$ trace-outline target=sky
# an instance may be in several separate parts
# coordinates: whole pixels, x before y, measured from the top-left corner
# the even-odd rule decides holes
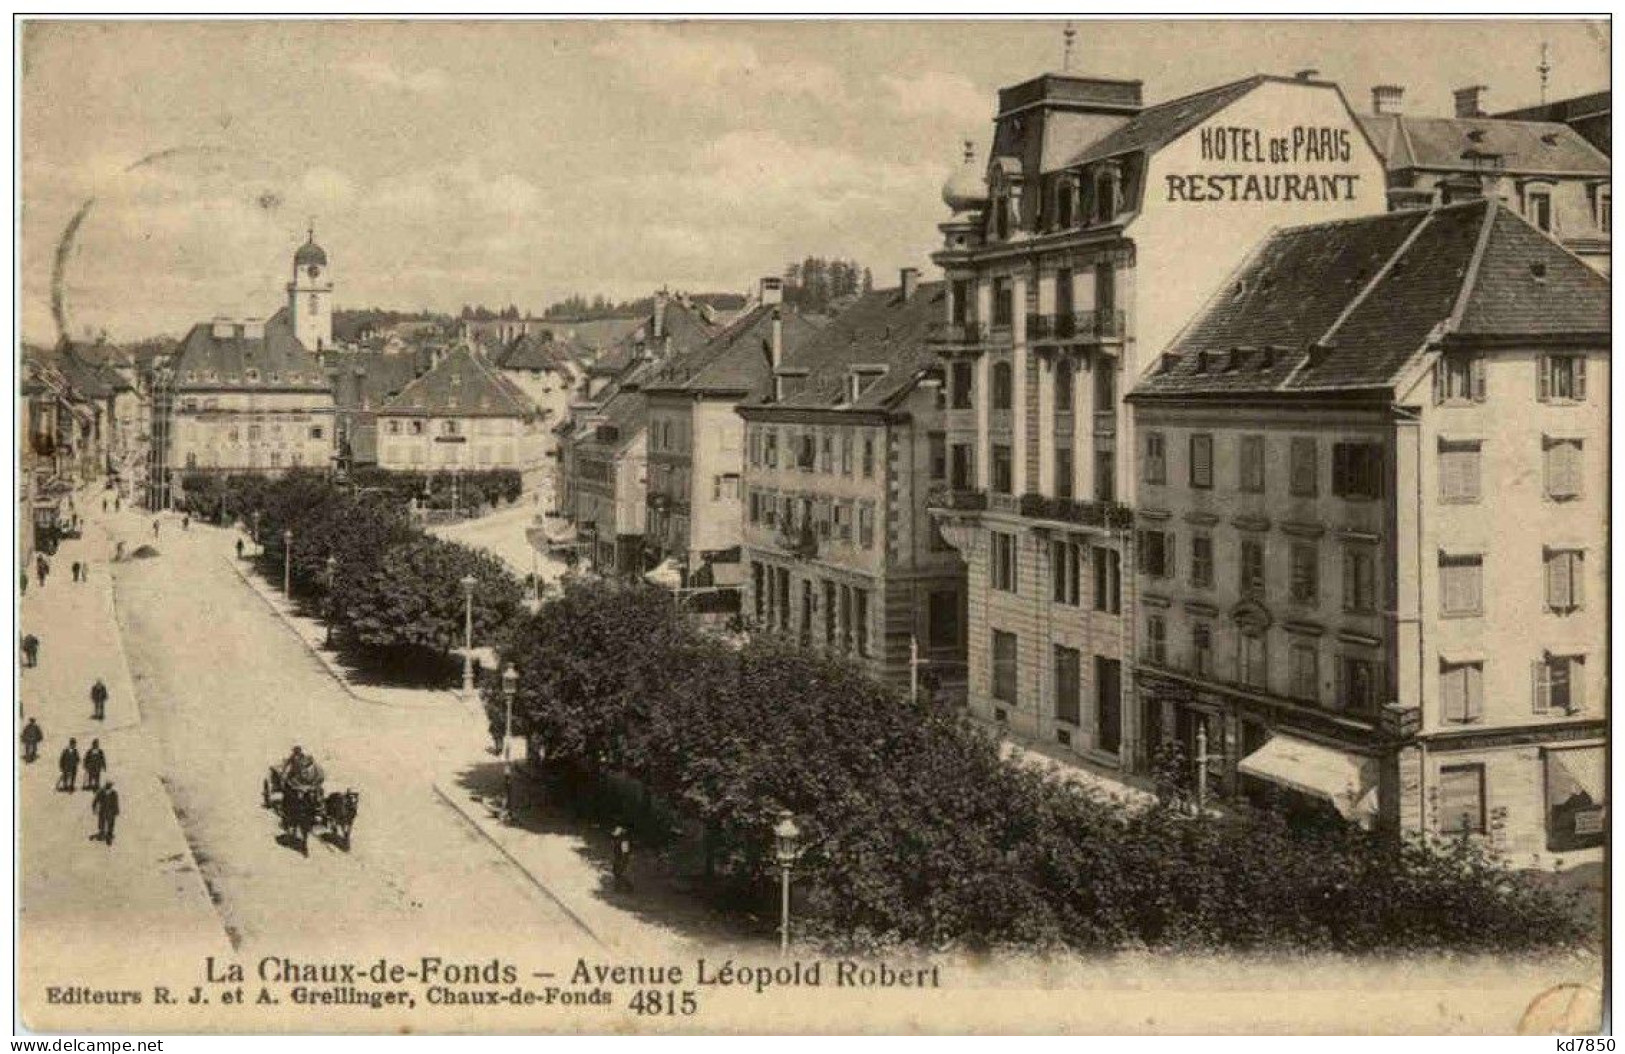
[[[338,306],[457,311],[465,302],[537,310],[573,292],[632,299],[658,289],[741,292],[805,255],[853,257],[889,286],[903,265],[926,269],[946,213],[939,191],[969,138],[985,159],[998,89],[1063,66],[1062,21],[598,22],[30,22],[23,27],[21,87],[21,330],[26,340],[55,340],[49,290],[64,231],[84,211],[61,265],[64,310],[73,336],[104,330],[117,341],[183,333],[193,322],[217,316],[264,317],[281,305],[294,251],[311,223],[330,258]],[[1076,73],[1142,80],[1148,104],[1249,75],[1319,69],[1364,113],[1373,83],[1405,85],[1407,113],[1451,114],[1453,88],[1484,83],[1490,112],[1538,102],[1540,45],[1549,44],[1551,99],[1609,86],[1606,23],[1509,21],[1080,21],[1071,68]]]

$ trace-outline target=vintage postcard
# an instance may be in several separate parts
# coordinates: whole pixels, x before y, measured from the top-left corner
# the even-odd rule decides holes
[[[15,449],[17,1028],[40,1033],[1433,1033],[1586,1035],[1604,1028],[1609,719],[1611,108],[1609,20],[73,20],[17,20],[19,221]]]

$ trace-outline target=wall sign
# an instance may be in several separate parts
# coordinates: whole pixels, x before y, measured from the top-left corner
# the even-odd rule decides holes
[[[1309,172],[1294,166],[1348,163],[1355,158],[1350,130],[1346,127],[1294,126],[1282,135],[1254,127],[1216,127],[1199,129],[1200,161],[1233,167],[1258,166],[1269,171],[1195,172],[1165,175],[1168,202],[1282,202],[1353,201],[1360,178],[1358,173]]]

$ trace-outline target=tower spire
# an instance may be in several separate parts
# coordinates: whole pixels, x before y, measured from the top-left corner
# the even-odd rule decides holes
[[[1063,72],[1071,72],[1074,44],[1077,33],[1073,22],[1069,21],[1065,25],[1063,32],[1064,43],[1062,68]]]
[[[1547,97],[1549,75],[1553,67],[1549,60],[1549,44],[1543,41],[1540,48],[1541,60],[1537,68],[1540,78],[1540,102],[1545,105]]]

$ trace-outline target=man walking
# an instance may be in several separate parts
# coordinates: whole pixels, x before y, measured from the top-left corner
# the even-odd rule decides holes
[[[93,685],[90,691],[90,696],[93,706],[93,719],[102,721],[105,717],[105,709],[108,697],[108,690],[102,680],[98,678]]]
[[[25,567],[19,574],[19,583],[20,595],[25,595],[28,587],[28,575]]]
[[[632,848],[629,836],[624,827],[617,826],[612,833],[613,842],[612,855],[613,888],[618,892],[632,892],[633,886],[629,873]]]
[[[161,521],[156,518],[153,522],[153,535],[156,541],[160,535],[160,525]]]
[[[80,758],[75,739],[71,738],[59,757],[59,768],[60,776],[58,789],[70,793],[74,793]]]
[[[97,820],[97,839],[102,841],[109,847],[113,844],[115,823],[120,811],[119,796],[112,781],[97,791],[92,803],[92,808]]]
[[[82,563],[78,561],[73,561],[71,565],[71,571],[72,581],[76,583],[80,581]]]
[[[93,790],[99,790],[101,786],[101,777],[106,768],[106,759],[98,740],[93,739],[91,746],[85,754],[83,760],[85,775],[84,789]]]
[[[235,546],[237,559],[240,561],[243,557],[244,545],[244,540],[240,537],[236,539]]]
[[[39,640],[36,635],[30,633],[22,637],[21,648],[25,666],[30,668],[37,667],[37,661],[39,645]]]
[[[20,736],[24,752],[24,760],[27,764],[37,760],[39,746],[44,737],[34,718],[29,718]]]
[[[49,563],[45,556],[42,554],[36,554],[36,575],[39,587],[43,587],[49,571]]]

